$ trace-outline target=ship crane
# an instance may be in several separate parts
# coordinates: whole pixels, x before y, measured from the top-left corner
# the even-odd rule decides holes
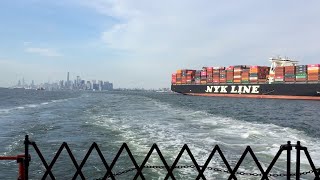
[[[296,66],[298,63],[298,61],[295,61],[290,59],[286,57],[285,58],[278,57],[274,58],[270,58],[271,63],[272,61],[270,69],[269,74],[268,80],[269,84],[273,83],[275,78],[275,69],[276,67],[289,66]]]

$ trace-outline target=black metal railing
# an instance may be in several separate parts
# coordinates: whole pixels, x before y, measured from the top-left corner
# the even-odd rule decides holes
[[[204,174],[205,171],[214,171],[229,174],[228,180],[235,179],[240,176],[254,176],[260,179],[268,179],[271,177],[277,177],[282,176],[289,180],[292,177],[298,180],[301,175],[312,174],[314,175],[314,179],[320,180],[319,173],[320,168],[317,170],[306,147],[302,146],[299,141],[295,144],[291,144],[289,140],[287,144],[281,145],[273,160],[265,170],[262,168],[261,164],[249,145],[248,145],[233,169],[217,144],[211,152],[208,158],[203,165],[199,165],[188,146],[185,144],[182,148],[171,166],[167,162],[156,144],[153,144],[143,161],[139,166],[126,143],[123,143],[112,162],[108,164],[103,155],[98,145],[94,142],[88,150],[80,164],[78,164],[74,156],[67,143],[64,141],[54,156],[51,162],[47,162],[41,152],[36,143],[29,140],[28,134],[25,137],[25,157],[30,157],[29,152],[31,147],[34,149],[36,154],[40,159],[45,169],[42,179],[48,178],[48,176],[52,179],[56,179],[52,171],[53,166],[64,149],[66,150],[71,159],[76,171],[71,179],[76,179],[79,177],[82,179],[86,179],[82,171],[84,166],[92,152],[96,150],[106,170],[104,176],[98,179],[116,179],[116,177],[129,172],[136,171],[133,179],[141,178],[142,179],[146,179],[142,172],[144,168],[163,169],[167,171],[166,175],[164,179],[176,179],[173,173],[174,169],[191,168],[196,169],[198,172],[196,179],[207,179]],[[128,169],[120,172],[113,172],[112,170],[120,156],[125,150],[134,166],[134,167]],[[253,159],[260,172],[261,173],[243,172],[239,172],[238,170],[241,164],[247,155],[250,155]],[[287,156],[286,163],[286,174],[272,174],[270,173],[281,154],[285,151]],[[222,169],[210,167],[208,165],[216,153],[220,156],[227,169]],[[147,166],[146,164],[153,152],[157,152],[164,166]],[[306,155],[308,162],[311,167],[311,171],[300,172],[301,155],[301,151]],[[182,156],[186,152],[192,160],[193,165],[183,166],[177,166],[178,163]],[[296,168],[295,173],[291,173],[291,152],[294,147],[296,150]],[[29,176],[29,165],[31,158],[25,158],[24,162],[25,168],[25,179],[28,180]],[[32,155],[33,158],[36,155]]]

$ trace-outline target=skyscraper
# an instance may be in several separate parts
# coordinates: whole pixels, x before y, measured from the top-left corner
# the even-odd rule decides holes
[[[69,76],[69,72],[67,72],[67,76],[66,87],[69,88],[70,86]]]

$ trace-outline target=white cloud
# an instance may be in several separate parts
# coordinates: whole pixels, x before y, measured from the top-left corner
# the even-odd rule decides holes
[[[37,54],[42,56],[53,57],[58,57],[63,55],[59,53],[56,50],[47,48],[39,48],[33,47],[29,47],[25,49],[25,52]]]
[[[152,87],[169,85],[170,79],[169,75],[178,68],[200,68],[204,66],[216,65],[223,66],[239,64],[255,64],[268,65],[268,58],[275,55],[284,55],[301,60],[305,63],[314,63],[320,55],[318,49],[320,25],[318,21],[320,14],[318,10],[320,3],[316,1],[309,1],[308,3],[287,1],[281,2],[274,0],[264,2],[251,0],[237,1],[223,1],[201,0],[197,1],[181,0],[172,1],[168,0],[157,1],[151,0],[81,0],[82,5],[92,9],[108,18],[112,18],[116,20],[115,24],[106,28],[101,34],[101,38],[108,48],[120,52],[118,59],[122,60],[121,71],[125,68],[125,72],[131,75],[130,82],[122,77],[115,80],[124,86],[135,80],[132,84],[137,84],[142,81]],[[163,79],[166,78],[166,82],[160,83],[155,79]]]
[[[276,52],[281,53],[291,53],[295,55],[309,51],[306,46],[302,45],[307,38],[313,40],[306,43],[320,42],[319,36],[315,36],[320,27],[316,20],[320,17],[316,7],[319,3],[309,3],[303,9],[300,3],[291,3],[289,6],[287,3],[247,1],[241,1],[225,2],[201,0],[202,1],[173,1],[167,0],[159,1],[139,0],[135,1],[125,0],[120,1],[110,0],[90,0],[81,2],[91,8],[95,8],[98,12],[119,20],[117,24],[102,33],[102,38],[110,48],[143,54],[150,53],[174,53],[182,58],[189,57],[200,58],[204,56],[213,58],[218,57],[223,57],[227,58],[232,53],[240,53],[249,56],[256,54],[261,58],[267,54]],[[260,54],[262,49],[266,54]],[[302,14],[297,14],[298,10]],[[255,51],[259,51],[258,55]],[[312,33],[306,36],[309,32]]]

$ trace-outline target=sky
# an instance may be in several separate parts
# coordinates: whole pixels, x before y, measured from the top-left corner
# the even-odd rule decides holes
[[[67,0],[60,1],[53,0],[0,0],[0,87],[9,87],[14,85],[23,78],[29,84],[33,79],[36,84],[61,80],[66,80],[67,72],[70,72],[70,78],[75,79],[77,75],[86,80],[101,80],[113,82],[115,88],[140,88],[153,89],[170,87],[171,75],[178,69],[200,69],[205,66],[254,65],[270,65],[269,58],[276,56],[286,56],[299,61],[299,64],[311,64],[320,63],[320,1],[276,0],[233,0],[227,1],[205,0]]]

